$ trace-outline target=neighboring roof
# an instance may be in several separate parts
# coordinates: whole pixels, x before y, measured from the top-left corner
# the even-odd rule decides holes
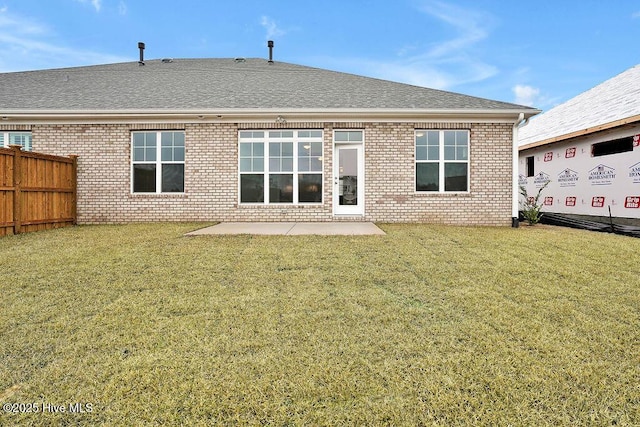
[[[640,64],[620,74],[554,108],[531,119],[527,125],[520,128],[518,134],[520,150],[531,148],[608,129],[630,123],[640,121]]]
[[[529,117],[540,111],[519,105],[338,72],[280,62],[270,63],[263,59],[175,59],[145,61],[144,67],[134,62],[71,68],[9,73],[0,74],[0,117],[14,113],[26,113],[63,112],[68,114],[90,111],[99,113],[108,111],[147,112],[172,112],[189,111],[216,112],[265,109],[286,111],[357,110],[468,111],[525,113]]]

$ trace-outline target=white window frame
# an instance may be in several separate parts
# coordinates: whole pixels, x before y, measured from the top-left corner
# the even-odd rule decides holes
[[[25,144],[21,143],[15,145],[21,145],[24,151],[32,151],[33,148],[32,143],[32,135],[31,131],[0,131],[0,146],[7,147],[14,144],[11,140],[11,137],[17,135],[21,135],[25,136],[28,135],[28,140]]]
[[[130,188],[131,194],[137,195],[152,194],[164,194],[179,195],[184,194],[184,190],[186,183],[186,136],[184,130],[171,130],[149,131],[131,131],[131,160],[130,175],[131,179]],[[170,161],[162,160],[162,133],[181,133],[185,142],[184,153],[185,160],[179,161],[172,160]],[[155,175],[156,183],[154,192],[150,192],[134,191],[134,172],[135,174],[134,166],[141,164],[156,165]],[[169,164],[179,164],[183,165],[183,192],[162,191],[162,166]],[[156,157],[154,161],[139,160],[135,160],[134,134],[156,134]]]
[[[325,149],[322,129],[303,129],[299,130],[289,129],[257,129],[255,130],[241,130],[238,134],[238,175],[237,196],[238,204],[246,206],[265,205],[275,206],[320,205],[324,203],[325,184],[324,179],[324,157]],[[293,143],[293,164],[292,171],[270,171],[270,143]],[[293,189],[292,202],[270,202],[270,175],[286,175],[291,174],[293,178]],[[303,142],[320,143],[322,148],[321,154],[318,159],[321,163],[320,170],[304,171],[299,169],[299,153],[298,144]],[[241,147],[242,143],[261,143],[263,147],[263,158],[262,171],[242,171],[241,162]],[[250,174],[263,175],[263,200],[256,202],[242,202],[241,176]],[[308,175],[319,175],[321,184],[320,201],[306,202],[299,200],[299,176]],[[276,133],[287,133],[292,132],[292,136],[275,136]],[[306,133],[314,133],[314,136],[301,136]]]
[[[471,139],[470,130],[466,129],[416,129],[414,133],[414,192],[417,194],[470,194],[470,176],[471,154]],[[444,135],[448,132],[466,132],[467,136],[467,156],[466,160],[445,160],[445,140]],[[417,150],[418,146],[417,141],[418,134],[422,132],[438,132],[439,136],[438,153],[439,153],[438,160],[426,160],[418,159]],[[439,178],[438,189],[433,191],[417,189],[417,171],[419,163],[438,163],[438,174]],[[455,164],[453,163],[466,164],[466,177],[467,179],[465,191],[454,190],[445,191],[445,164]]]

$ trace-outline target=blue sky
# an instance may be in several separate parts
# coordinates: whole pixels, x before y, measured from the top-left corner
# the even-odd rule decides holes
[[[640,0],[539,0],[535,2],[496,0],[294,0],[177,1],[119,0],[0,0],[0,72],[66,67],[138,60],[137,41],[146,43],[145,58],[248,57],[267,57],[266,40],[275,40],[274,60],[341,71],[533,106],[545,110],[565,101],[616,75],[640,62]]]

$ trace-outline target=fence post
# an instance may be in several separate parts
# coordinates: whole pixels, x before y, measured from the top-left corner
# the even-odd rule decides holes
[[[8,147],[14,150],[13,185],[14,183],[13,220],[14,224],[13,229],[13,234],[20,234],[21,232],[22,208],[21,210],[22,202],[21,190],[22,160],[22,147],[19,145],[11,145]]]
[[[78,160],[79,155],[68,155],[73,160],[72,167],[72,186],[73,190],[72,203],[72,211],[73,225],[77,225],[77,182]]]

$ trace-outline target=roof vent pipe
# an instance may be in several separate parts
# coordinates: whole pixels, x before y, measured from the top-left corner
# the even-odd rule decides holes
[[[267,61],[271,64],[273,64],[273,52],[274,42],[270,40],[268,41],[269,55],[269,61]]]
[[[138,46],[140,54],[139,62],[138,62],[141,66],[145,65],[144,60],[144,55],[145,43],[139,41]]]

